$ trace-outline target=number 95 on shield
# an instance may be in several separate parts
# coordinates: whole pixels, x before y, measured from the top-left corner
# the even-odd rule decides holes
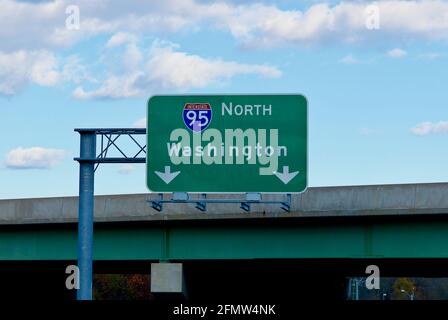
[[[210,103],[186,103],[183,110],[183,119],[186,126],[191,130],[195,132],[200,132],[208,127],[212,119],[212,109]]]

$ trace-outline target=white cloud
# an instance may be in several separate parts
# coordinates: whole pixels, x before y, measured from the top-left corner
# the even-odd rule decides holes
[[[230,79],[239,75],[257,75],[270,78],[281,76],[281,71],[271,66],[255,64],[244,64],[233,61],[226,61],[219,58],[206,58],[177,50],[177,45],[155,41],[146,58],[140,50],[134,43],[128,47],[122,60],[124,66],[120,73],[109,75],[99,88],[88,91],[80,86],[73,92],[74,97],[83,99],[92,98],[124,98],[146,96],[155,90],[160,91],[174,90],[181,91],[193,88],[201,88]]]
[[[411,129],[411,132],[416,135],[423,136],[430,134],[438,134],[436,133],[443,134],[448,134],[448,121],[441,121],[436,123],[430,122],[424,122],[419,124]]]
[[[240,75],[259,75],[265,77],[278,77],[282,74],[277,68],[265,65],[255,64],[244,64],[233,61],[228,61],[218,58],[205,58],[200,56],[179,51],[177,45],[159,41],[154,41],[151,48],[142,49],[137,46],[138,38],[131,34],[117,33],[112,36],[106,44],[107,49],[103,57],[94,63],[96,70],[89,70],[81,63],[81,59],[76,54],[63,59],[57,58],[54,53],[46,50],[40,50],[30,51],[22,50],[9,53],[0,52],[0,95],[15,95],[28,84],[35,84],[43,86],[53,86],[66,82],[71,82],[79,85],[73,92],[73,96],[80,99],[93,98],[126,98],[144,96],[155,90],[187,90],[191,88],[202,88],[214,83],[219,83]],[[98,84],[97,88],[86,89],[85,83]],[[124,50],[115,48],[124,45]],[[95,71],[95,78],[89,75]],[[101,69],[106,71],[101,75]],[[110,51],[109,62],[107,57]]]
[[[48,169],[52,168],[56,165],[63,159],[65,155],[65,151],[60,149],[51,149],[39,147],[25,148],[19,147],[12,150],[6,155],[5,164],[6,167],[12,169]]]
[[[117,76],[111,76],[105,80],[99,88],[91,91],[87,91],[81,86],[77,87],[73,92],[73,96],[76,98],[81,99],[109,98],[113,99],[122,98],[129,98],[136,97],[140,96],[144,94],[140,89],[135,87],[135,83],[140,75],[140,73],[130,73],[132,74]]]
[[[60,75],[61,81],[72,82],[78,84],[84,81],[94,83],[98,83],[98,80],[93,77],[90,73],[88,69],[82,62],[80,57],[76,55],[71,55],[64,59],[65,60],[61,63],[60,71]]]
[[[407,52],[399,48],[395,48],[387,52],[387,56],[393,58],[402,58],[406,56],[407,54]]]
[[[22,50],[11,53],[6,53],[0,52],[0,94],[7,95],[14,95],[29,83],[33,83],[44,86],[53,86],[60,80],[60,74],[58,71],[58,62],[54,54],[44,50],[27,52],[27,51]]]
[[[173,32],[186,32],[212,28],[227,31],[247,47],[268,47],[282,45],[307,45],[317,43],[366,43],[403,40],[411,38],[417,39],[448,40],[448,2],[443,0],[384,0],[372,2],[356,1],[342,1],[333,5],[325,3],[313,3],[303,9],[281,9],[274,5],[249,2],[245,3],[207,2],[196,0],[157,0],[146,2],[131,0],[124,2],[113,0],[96,1],[80,0],[62,0],[39,2],[21,2],[9,0],[0,0],[0,20],[2,24],[0,31],[0,47],[4,51],[13,51],[21,49],[36,49],[70,46],[84,39],[98,35],[116,33],[120,34],[135,33],[155,35]],[[65,28],[65,9],[68,4],[79,5],[81,16],[81,25],[79,30],[69,30]],[[366,7],[372,3],[378,7],[380,15],[380,30],[367,30],[366,25],[367,16]],[[117,38],[109,45],[126,40]]]
[[[89,75],[86,67],[82,65],[80,58],[76,56],[69,56],[63,59],[57,58],[54,53],[46,50],[38,50],[32,51],[20,50],[15,52],[7,53],[0,51],[0,95],[12,96],[18,93],[28,84],[34,84],[42,86],[55,86],[64,82],[71,82],[78,83],[84,80],[91,82],[97,81]]]
[[[147,122],[146,117],[142,117],[144,118],[138,119],[138,120],[134,122],[133,127],[138,128],[146,128],[147,124]]]
[[[130,0],[125,3],[117,0],[92,1],[88,0],[62,0],[31,2],[7,0],[0,0],[0,19],[2,26],[0,30],[0,49],[11,51],[22,49],[35,49],[61,47],[70,47],[78,42],[94,36],[119,32],[139,32],[147,34],[175,32],[193,25],[199,20],[201,13],[193,10],[203,7],[209,7],[214,5],[201,5],[189,0],[156,0],[149,2],[144,2],[137,0]],[[66,28],[65,21],[68,16],[64,10],[70,5],[77,5],[80,10],[80,30],[71,30]]]
[[[219,2],[195,0],[156,0],[148,2],[129,0],[125,3],[117,0],[91,1],[86,0],[24,1],[0,0],[0,95],[14,95],[29,83],[51,86],[64,81],[72,81],[79,85],[72,93],[77,98],[123,98],[147,95],[149,90],[186,90],[224,82],[237,75],[250,74],[269,76],[278,76],[280,71],[272,67],[255,64],[245,64],[186,53],[173,46],[161,45],[154,47],[149,55],[140,49],[136,33],[145,38],[172,33],[183,33],[212,29],[230,33],[243,47],[250,48],[285,46],[305,47],[315,45],[364,44],[393,43],[396,47],[411,40],[448,41],[448,1],[438,0],[380,0],[372,3],[378,7],[380,15],[380,27],[377,31],[366,28],[367,13],[366,8],[373,2],[362,1],[341,1],[335,4],[313,1],[301,9],[284,9],[272,4],[248,2]],[[110,37],[105,45],[106,51],[124,50],[120,70],[95,70],[95,75],[101,74],[102,84],[96,87],[79,84],[85,80],[94,83],[100,81],[89,76],[85,68],[75,62],[71,67],[64,64],[52,52],[59,48],[72,46],[79,42],[98,35]],[[79,5],[81,16],[80,30],[70,30],[65,27],[65,8],[69,5]],[[406,54],[402,49],[396,48],[387,54],[392,57],[402,57]],[[341,63],[351,64],[360,62],[350,55],[341,59]],[[428,59],[436,59],[437,55],[427,55]],[[194,76],[195,72],[201,72],[201,76]]]
[[[132,164],[123,164],[121,165],[120,166],[120,170],[119,168],[118,173],[123,175],[127,175],[133,172],[135,168],[136,167]]]
[[[146,66],[151,73],[148,80],[155,83],[159,83],[164,88],[174,88],[183,89],[204,87],[212,82],[222,79],[227,79],[240,74],[256,74],[268,77],[277,77],[281,76],[281,72],[276,68],[268,66],[252,64],[243,64],[232,61],[225,61],[221,59],[209,59],[201,57],[197,55],[190,55],[184,52],[175,51],[173,47],[168,46],[154,48],[151,57]]]
[[[380,28],[376,30],[370,30],[365,27],[368,16],[365,9],[372,3],[364,2],[341,2],[333,6],[322,3],[315,4],[304,10],[281,10],[273,6],[257,5],[239,6],[223,18],[225,25],[235,37],[255,47],[266,46],[273,46],[285,44],[304,45],[316,43],[355,43],[369,43],[393,39],[402,40],[409,37],[438,40],[437,39],[448,39],[448,2],[440,0],[425,0],[415,1],[393,0],[374,1],[378,9],[380,20]]]
[[[134,43],[137,41],[137,37],[134,35],[129,33],[123,32],[119,32],[117,33],[116,33],[110,38],[106,44],[106,48],[111,48],[130,43]]]
[[[0,0],[0,19],[1,23],[0,34],[0,48],[4,50],[13,51],[21,49],[40,49],[49,45],[49,35],[52,34],[57,27],[57,20],[64,16],[65,9],[64,2],[60,1],[33,3],[22,2],[9,0]]]

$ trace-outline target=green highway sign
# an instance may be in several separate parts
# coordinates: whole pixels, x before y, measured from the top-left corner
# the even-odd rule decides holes
[[[307,158],[308,111],[306,98],[302,95],[286,94],[284,95],[201,95],[153,96],[148,101],[147,124],[147,186],[151,192],[246,192],[292,193],[305,191],[307,184]]]

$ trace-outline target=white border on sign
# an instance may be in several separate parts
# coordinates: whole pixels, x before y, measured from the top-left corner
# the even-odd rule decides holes
[[[147,148],[145,165],[148,166],[149,149],[148,138],[149,130],[148,126],[149,120],[149,103],[152,98],[157,97],[173,97],[180,96],[178,97],[187,96],[191,97],[198,96],[196,97],[219,96],[302,96],[306,101],[307,121],[306,154],[306,165],[307,169],[306,176],[306,184],[304,190],[297,192],[271,192],[249,191],[242,192],[230,191],[211,192],[203,191],[202,192],[198,191],[154,191],[149,188],[148,181],[148,169],[145,170],[145,184],[150,194],[154,194],[180,192],[185,192],[189,194],[237,194],[257,193],[264,194],[271,194],[275,195],[282,194],[282,195],[287,194],[298,195],[306,192],[308,188],[309,178],[309,117],[310,119],[308,98],[304,94],[296,93],[284,93],[280,94],[270,93],[269,94],[265,93],[261,94],[257,93],[244,94],[238,93],[228,93],[224,94],[157,94],[149,97],[146,106],[146,142]]]

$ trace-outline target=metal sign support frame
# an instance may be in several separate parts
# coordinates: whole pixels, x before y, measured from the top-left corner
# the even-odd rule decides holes
[[[240,204],[240,208],[246,212],[250,212],[251,208],[251,204],[265,204],[280,205],[280,208],[286,212],[290,212],[291,204],[291,194],[286,194],[285,200],[262,200],[262,195],[259,193],[246,193],[245,199],[208,199],[205,193],[201,194],[199,198],[194,199],[190,199],[189,194],[184,192],[174,192],[172,198],[173,199],[164,199],[162,193],[158,193],[159,199],[155,200],[150,200],[148,201],[153,209],[162,213],[164,204],[173,203],[187,203],[194,204],[196,209],[203,212],[207,211],[207,204]]]
[[[92,277],[93,255],[93,231],[94,209],[94,178],[96,170],[101,163],[146,163],[146,157],[139,157],[142,153],[146,154],[146,146],[142,146],[134,137],[136,135],[146,135],[146,129],[113,128],[115,129],[75,129],[80,135],[80,157],[73,159],[79,162],[79,190],[78,223],[78,247],[77,251],[80,285],[77,294],[77,300],[92,300]],[[122,136],[128,136],[133,143],[140,149],[136,154],[128,155],[119,147],[118,140]],[[117,150],[123,157],[108,157],[107,152],[112,149]],[[96,154],[98,137],[99,137],[100,153]]]

